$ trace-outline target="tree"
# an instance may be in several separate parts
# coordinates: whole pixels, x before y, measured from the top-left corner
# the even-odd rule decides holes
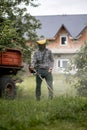
[[[75,76],[78,80],[78,81],[76,85],[78,92],[79,95],[83,96],[87,96],[87,40],[85,44],[83,45],[85,46],[82,46],[79,52],[76,56],[75,60],[75,64],[77,69],[77,72]]]
[[[33,16],[32,16],[28,13],[27,12],[27,8],[24,7],[27,6],[32,6],[37,7],[38,5],[39,4],[34,4],[35,0],[0,0],[0,48],[4,48],[8,47],[13,48],[21,48],[23,52],[24,60],[25,62],[27,58],[27,56],[29,60],[29,56],[31,52],[31,49],[26,46],[25,41],[26,43],[26,37],[27,39],[28,40],[34,42],[35,42],[37,38],[38,40],[37,32],[36,34],[36,29],[40,28],[41,26],[41,24],[39,20],[38,20]],[[21,8],[22,7],[18,5],[20,5],[22,4],[22,2],[24,6]],[[29,55],[27,55],[28,53]]]

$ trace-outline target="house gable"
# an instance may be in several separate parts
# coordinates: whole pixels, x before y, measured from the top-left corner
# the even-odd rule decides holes
[[[76,53],[76,51],[80,49],[80,48],[85,42],[87,38],[87,27],[86,27],[81,31],[77,37],[78,38],[73,38],[69,31],[68,30],[64,25],[62,25],[56,34],[54,39],[50,40],[52,39],[48,40],[50,39],[47,40],[51,43],[48,45],[48,49],[49,47],[53,52],[54,53],[66,53],[64,52],[72,53]],[[65,41],[65,44],[61,44],[61,41],[62,37],[64,41],[65,39],[64,43]]]
[[[70,32],[68,30],[63,23],[57,32],[56,35],[54,36],[56,38],[58,34],[59,34],[60,32],[63,34],[63,33],[65,34],[65,33],[68,33],[71,36]],[[61,32],[62,31],[62,32]]]

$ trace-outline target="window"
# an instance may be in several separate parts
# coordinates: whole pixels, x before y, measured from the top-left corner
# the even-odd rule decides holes
[[[58,60],[58,67],[60,67],[60,60]]]
[[[60,39],[60,45],[66,45],[67,43],[67,37],[65,36],[61,36]]]
[[[59,59],[58,62],[58,67],[63,68],[67,68],[68,63],[69,59]]]
[[[63,68],[67,68],[67,61],[62,61],[62,66]]]

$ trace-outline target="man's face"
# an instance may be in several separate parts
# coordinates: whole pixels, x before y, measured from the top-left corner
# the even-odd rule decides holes
[[[44,44],[45,45],[41,45],[39,44],[38,46],[40,51],[43,51],[45,49],[46,45]]]

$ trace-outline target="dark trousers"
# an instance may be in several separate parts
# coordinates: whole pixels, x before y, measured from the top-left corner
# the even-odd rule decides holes
[[[42,78],[46,78],[45,79],[47,83],[47,86],[49,94],[49,99],[52,99],[53,97],[53,77],[51,72],[48,72],[48,69],[40,69],[37,71],[36,80],[36,99],[39,100],[40,100],[41,92],[41,85],[43,80],[42,79]]]

